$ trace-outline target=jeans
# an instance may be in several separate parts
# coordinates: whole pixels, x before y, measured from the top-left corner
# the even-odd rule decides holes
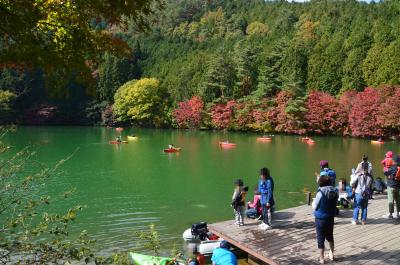
[[[387,191],[389,208],[389,213],[392,214],[394,213],[394,205],[396,205],[396,208],[397,212],[400,212],[400,189],[398,188],[387,187]]]
[[[315,221],[316,228],[317,238],[318,249],[325,249],[325,245],[324,244],[326,239],[329,242],[334,242],[333,233],[334,222],[334,218],[324,219],[320,219],[316,218]]]
[[[235,223],[238,224],[244,224],[243,220],[244,214],[244,206],[239,206],[234,210],[235,218]]]
[[[270,225],[271,225],[271,208],[273,207],[267,207],[266,204],[263,204],[262,207],[263,223]]]
[[[258,213],[256,209],[254,208],[250,208],[245,211],[247,212],[245,212],[247,217],[250,218],[254,219],[258,217]]]
[[[356,221],[358,220],[358,217],[360,209],[361,209],[361,219],[362,221],[366,221],[367,217],[368,198],[367,196],[363,197],[361,194],[357,193],[355,195],[355,206],[353,214],[353,220]]]

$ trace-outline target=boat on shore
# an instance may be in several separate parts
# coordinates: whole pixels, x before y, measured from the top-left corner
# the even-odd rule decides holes
[[[154,256],[141,254],[132,252],[130,252],[129,255],[132,262],[132,264],[137,265],[183,265],[186,263],[182,261],[178,261],[176,258],[160,257]]]

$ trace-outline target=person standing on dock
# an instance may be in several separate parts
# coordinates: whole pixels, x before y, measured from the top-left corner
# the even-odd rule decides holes
[[[368,200],[370,196],[372,181],[372,177],[369,173],[369,163],[362,163],[363,168],[363,172],[357,175],[352,179],[350,183],[355,193],[355,206],[354,208],[352,224],[356,225],[359,221],[358,220],[358,215],[361,208],[361,224],[365,225],[367,217]]]
[[[259,226],[259,228],[266,231],[267,230],[272,229],[271,224],[271,211],[275,205],[273,193],[274,187],[274,183],[272,177],[270,176],[270,172],[268,168],[262,168],[260,171],[260,178],[258,186],[258,189],[261,195],[261,200],[260,200],[262,208],[262,216],[263,214],[262,222]]]
[[[389,213],[383,216],[384,218],[391,219],[394,217],[398,220],[400,218],[399,214],[400,210],[400,157],[398,156],[397,155],[396,161],[384,174],[386,175],[387,179],[387,191],[388,199]],[[396,212],[394,212],[395,204],[396,206]]]
[[[319,259],[321,264],[325,263],[324,253],[325,249],[325,240],[327,240],[329,244],[330,248],[329,257],[332,262],[334,259],[334,241],[333,234],[334,222],[334,218],[336,210],[336,204],[339,196],[337,191],[334,186],[332,186],[331,178],[326,175],[321,175],[318,179],[319,188],[317,192],[316,197],[312,204],[314,210],[315,222],[317,237],[317,242],[320,255]]]
[[[234,210],[235,220],[235,224],[241,226],[245,225],[244,224],[245,204],[245,197],[247,193],[248,189],[248,187],[243,187],[243,181],[240,179],[238,179],[234,182],[235,186],[234,193],[233,193],[231,206],[232,206]]]

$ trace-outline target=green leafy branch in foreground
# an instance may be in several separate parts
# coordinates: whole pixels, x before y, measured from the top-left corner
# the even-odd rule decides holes
[[[48,213],[49,205],[61,199],[67,199],[72,191],[68,191],[61,196],[52,197],[42,193],[42,188],[51,177],[55,175],[61,165],[70,159],[72,155],[60,161],[54,166],[50,168],[34,160],[35,153],[29,146],[11,155],[11,148],[3,143],[0,137],[0,148],[1,152],[0,163],[0,219],[1,223],[0,230],[0,264],[7,264],[13,263],[22,264],[63,264],[71,260],[89,262],[95,258],[91,250],[93,242],[84,230],[76,237],[70,236],[69,225],[76,217],[82,206],[74,206],[61,213]],[[0,136],[8,134],[8,129],[0,128]]]

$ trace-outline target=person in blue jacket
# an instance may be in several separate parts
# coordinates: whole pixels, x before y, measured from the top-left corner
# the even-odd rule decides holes
[[[333,234],[334,222],[334,218],[336,210],[336,204],[339,196],[337,190],[332,184],[330,176],[325,175],[321,175],[318,179],[319,188],[317,192],[316,197],[313,202],[312,206],[314,210],[315,222],[317,237],[317,241],[318,247],[320,254],[320,263],[323,264],[325,263],[324,254],[325,246],[324,244],[326,239],[328,241],[330,248],[329,256],[330,260],[334,261],[334,241]]]
[[[331,181],[331,185],[334,186],[336,185],[336,173],[333,169],[329,168],[329,162],[326,160],[321,160],[320,163],[320,168],[321,168],[319,176],[317,173],[317,178],[321,175],[326,175],[330,177]],[[326,173],[324,174],[320,174],[324,172]],[[318,179],[317,180],[318,182]]]
[[[213,265],[237,265],[237,259],[235,255],[230,251],[230,245],[227,241],[223,240],[220,244],[219,248],[214,249],[211,259]]]
[[[260,179],[258,185],[258,189],[260,193],[261,197],[260,202],[262,207],[262,211],[263,215],[262,222],[259,226],[260,229],[264,230],[268,230],[272,228],[271,225],[271,211],[275,205],[273,193],[274,187],[274,182],[271,176],[270,177],[270,172],[268,168],[262,168],[260,171]]]

